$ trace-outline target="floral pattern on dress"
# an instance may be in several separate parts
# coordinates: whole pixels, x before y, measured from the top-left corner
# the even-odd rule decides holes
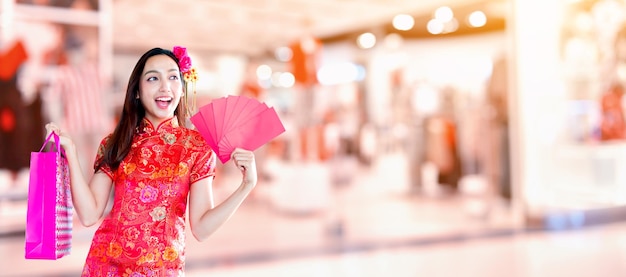
[[[155,128],[148,120],[144,119],[133,140],[130,152],[115,172],[105,166],[100,169],[113,180],[115,196],[112,209],[104,219],[95,234],[86,261],[82,276],[105,276],[118,277],[151,276],[184,276],[185,234],[186,209],[189,190],[192,183],[215,174],[216,157],[202,137],[197,131],[178,126],[176,118],[171,118]],[[107,137],[101,143],[96,161],[102,159]]]

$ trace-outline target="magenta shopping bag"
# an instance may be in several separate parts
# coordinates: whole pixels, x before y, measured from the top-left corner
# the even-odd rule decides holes
[[[71,250],[73,205],[71,200],[69,168],[63,149],[60,148],[58,135],[52,132],[47,138],[39,152],[32,152],[30,159],[30,174],[27,205],[27,214],[25,240],[25,259],[38,259],[55,260],[69,254]],[[48,151],[43,151],[53,136],[55,141]]]

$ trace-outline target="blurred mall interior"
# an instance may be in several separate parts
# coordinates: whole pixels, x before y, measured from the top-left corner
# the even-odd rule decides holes
[[[199,75],[194,95],[198,108],[228,94],[253,97],[276,109],[286,131],[255,151],[260,183],[232,218],[207,241],[197,242],[188,234],[186,276],[576,276],[626,276],[626,129],[623,90],[626,80],[626,0],[264,0],[248,1],[186,0],[0,0],[0,272],[0,276],[79,276],[96,227],[83,227],[75,220],[71,255],[53,261],[24,259],[24,250],[30,153],[39,151],[45,138],[44,124],[55,121],[75,139],[87,175],[101,139],[112,131],[120,115],[129,75],[140,55],[152,47],[186,46]],[[219,163],[213,186],[217,203],[229,195],[240,177],[232,163]]]

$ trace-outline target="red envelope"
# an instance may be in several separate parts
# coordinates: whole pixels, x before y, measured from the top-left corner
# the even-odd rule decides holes
[[[208,104],[201,110],[193,116],[190,119],[196,128],[200,133],[203,137],[209,146],[213,149],[217,147],[217,143],[215,141],[212,134],[215,133],[212,130],[215,128],[212,122],[214,121],[213,116],[212,109],[212,105]]]
[[[192,116],[191,120],[208,144],[216,154],[221,162],[225,163],[229,160],[231,155],[235,148],[241,148],[253,151],[265,144],[284,132],[285,129],[279,117],[274,108],[270,108],[264,103],[250,97],[229,95],[229,96],[215,99],[208,104],[199,108],[199,112]]]
[[[233,130],[225,134],[225,138],[224,141],[228,142],[229,146],[235,146],[246,149],[257,149],[285,131],[284,126],[281,124],[276,112],[273,108],[267,108],[254,118],[240,125]]]

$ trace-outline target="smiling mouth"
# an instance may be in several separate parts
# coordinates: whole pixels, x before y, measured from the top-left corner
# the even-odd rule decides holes
[[[159,97],[155,100],[156,102],[158,107],[163,108],[167,108],[172,101],[172,98],[170,97]]]

